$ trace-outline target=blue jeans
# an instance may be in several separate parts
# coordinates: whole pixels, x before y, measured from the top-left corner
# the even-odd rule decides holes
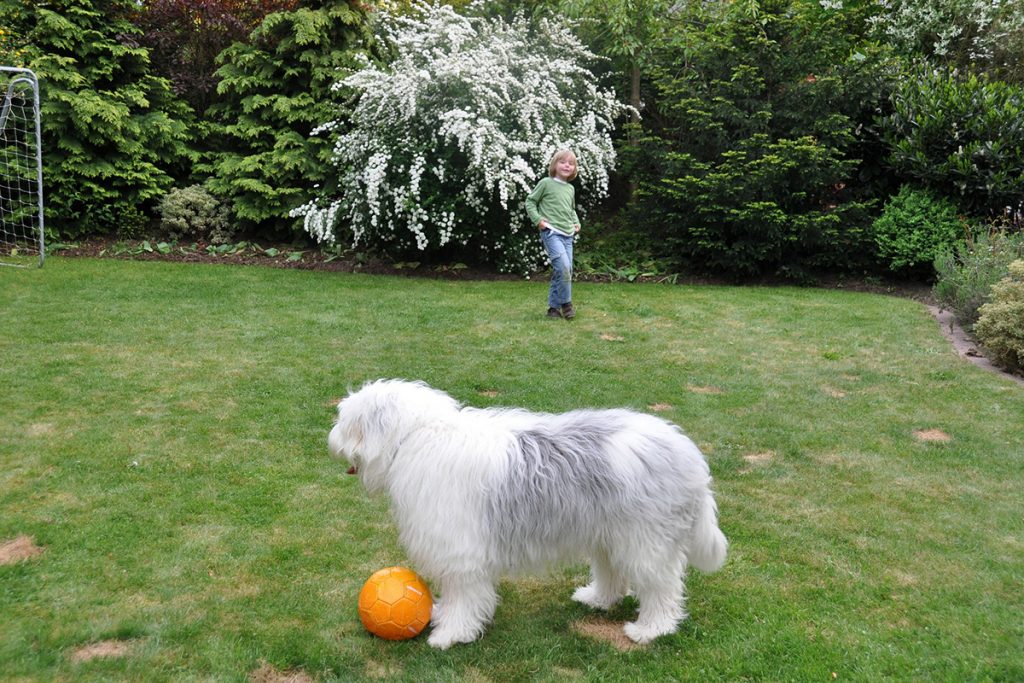
[[[552,266],[552,273],[548,299],[549,307],[558,308],[562,305],[571,302],[572,267],[573,261],[573,237],[566,236],[549,229],[541,230],[541,237]]]

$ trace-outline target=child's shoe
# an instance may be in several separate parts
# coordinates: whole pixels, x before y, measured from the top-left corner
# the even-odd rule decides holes
[[[576,313],[574,308],[571,302],[561,305],[561,317],[567,319],[571,319],[575,317]]]
[[[562,312],[558,308],[550,307],[547,312],[547,317],[556,318],[562,318]]]

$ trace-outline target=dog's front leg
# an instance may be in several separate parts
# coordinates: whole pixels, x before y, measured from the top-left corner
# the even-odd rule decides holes
[[[576,590],[572,597],[576,601],[596,609],[607,610],[619,602],[626,595],[629,588],[628,582],[624,576],[616,570],[608,553],[604,548],[597,547],[593,550],[591,561],[591,583]]]
[[[488,578],[455,576],[444,578],[441,582],[441,599],[435,604],[431,620],[432,630],[428,640],[431,646],[445,650],[454,644],[471,642],[480,637],[493,616],[497,603],[497,595],[494,584]]]

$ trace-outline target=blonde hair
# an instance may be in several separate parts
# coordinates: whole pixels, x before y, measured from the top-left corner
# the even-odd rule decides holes
[[[549,164],[549,177],[556,177],[556,164],[563,159],[569,158],[573,161],[574,169],[572,175],[566,180],[570,181],[574,180],[578,174],[578,163],[576,155],[570,150],[564,149],[556,152],[553,156]]]

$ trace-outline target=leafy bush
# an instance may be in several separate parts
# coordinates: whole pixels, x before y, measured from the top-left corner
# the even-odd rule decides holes
[[[1024,86],[1016,86],[972,74],[963,76],[951,71],[920,67],[908,74],[892,97],[893,113],[881,120],[882,136],[890,151],[890,163],[897,173],[917,184],[951,197],[957,197],[960,205],[979,215],[1002,211],[1005,206],[1016,206],[1024,191]]]
[[[581,212],[605,195],[615,154],[610,136],[614,119],[626,110],[611,93],[600,88],[582,62],[594,58],[562,22],[542,18],[532,24],[520,15],[508,22],[503,19],[459,16],[450,7],[417,3],[413,16],[382,16],[383,39],[394,58],[386,67],[369,64],[340,83],[361,93],[347,132],[333,121],[321,128],[334,136],[334,162],[340,177],[338,196],[323,196],[298,209],[308,233],[321,242],[342,239],[404,254],[415,253],[417,258],[479,259],[508,271],[526,272],[543,267],[546,258],[535,228],[529,225],[523,202],[537,180],[546,174],[550,156],[560,147],[571,147],[579,159],[578,200]]]
[[[353,55],[369,44],[371,36],[362,2],[314,1],[294,11],[274,13],[265,18],[246,43],[235,43],[221,54],[219,100],[208,112],[216,123],[218,152],[201,169],[210,174],[209,189],[229,200],[235,219],[266,232],[288,232],[288,238],[301,231],[301,222],[289,216],[289,211],[312,200],[315,188],[324,183],[330,166],[331,146],[327,138],[309,135],[315,126],[343,112],[337,97],[332,96],[332,87],[341,67],[353,67]]]
[[[159,206],[161,220],[160,225],[174,240],[189,237],[208,240],[212,244],[227,244],[232,242],[234,234],[226,207],[215,197],[200,185],[193,185],[188,187],[173,189],[164,196]]]
[[[647,134],[627,149],[627,169],[637,182],[633,221],[653,231],[663,253],[671,253],[690,267],[744,276],[775,272],[801,276],[801,270],[831,267],[850,268],[866,265],[872,252],[867,232],[869,203],[852,189],[859,161],[852,153],[858,143],[858,103],[845,112],[840,102],[861,102],[862,87],[845,61],[856,60],[861,70],[874,72],[874,64],[863,54],[853,52],[841,14],[797,2],[770,0],[751,13],[748,3],[715,4],[717,15],[689,15],[684,25],[672,31],[656,54],[652,74],[656,95],[644,123]]]
[[[922,270],[932,265],[939,256],[951,248],[965,236],[965,222],[959,217],[956,206],[947,200],[925,190],[920,190],[906,185],[886,203],[883,213],[873,224],[874,237],[880,258],[891,270],[905,274],[921,274]]]
[[[992,301],[982,306],[979,311],[980,315],[974,331],[979,341],[991,354],[994,362],[1016,372],[1024,371],[1024,260],[1017,260],[1009,265],[1009,276],[992,287]]]
[[[45,3],[9,0],[13,10],[6,16],[19,40],[22,63],[35,71],[41,82],[41,112],[47,224],[68,239],[91,233],[120,231],[127,234],[147,219],[145,214],[172,183],[172,176],[182,172],[189,163],[189,133],[181,117],[188,114],[186,106],[174,99],[167,81],[151,74],[146,50],[132,44],[139,31],[129,19],[135,9],[135,0],[57,0]]]
[[[978,318],[978,309],[991,299],[992,286],[1008,275],[1010,262],[1024,257],[1024,233],[1013,233],[997,228],[988,228],[951,248],[945,249],[934,262],[937,280],[933,290],[936,300],[945,308],[951,311],[962,326],[972,328]]]

